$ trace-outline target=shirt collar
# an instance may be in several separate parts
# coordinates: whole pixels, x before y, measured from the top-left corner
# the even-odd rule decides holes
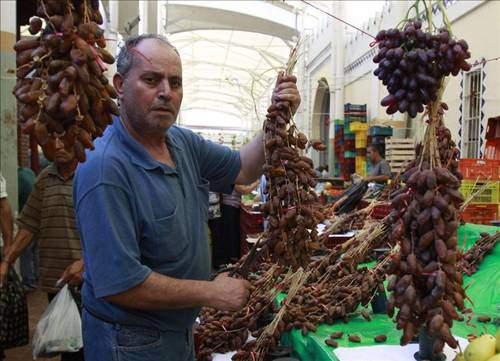
[[[57,167],[55,163],[50,163],[52,164],[48,165],[47,170],[48,174],[52,175],[57,177],[63,181],[66,181],[72,179],[74,176],[74,171],[69,177],[65,178],[58,172]]]
[[[133,163],[145,169],[150,170],[158,168],[162,168],[167,173],[176,173],[176,171],[170,167],[152,158],[143,145],[133,138],[118,116],[114,116],[112,126],[120,139],[124,143],[127,152],[130,156]],[[175,157],[176,153],[182,151],[182,149],[179,145],[177,140],[169,134],[168,129],[167,132],[166,141],[169,148],[175,150],[173,153],[178,168],[179,157]]]

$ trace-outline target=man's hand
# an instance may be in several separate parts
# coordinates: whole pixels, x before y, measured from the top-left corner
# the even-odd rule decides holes
[[[210,292],[209,303],[207,306],[215,308],[219,310],[228,311],[237,311],[244,307],[247,304],[249,296],[250,283],[245,280],[229,277],[227,273],[222,273],[211,282],[211,288]]]
[[[298,90],[296,84],[297,78],[292,75],[287,76],[283,75],[282,81],[274,90],[274,96],[278,98],[281,101],[286,101],[290,102],[290,106],[291,108],[292,114],[295,114],[301,102],[301,98]]]
[[[67,267],[65,271],[63,273],[61,277],[62,280],[70,285],[74,286],[78,286],[79,285],[83,282],[83,278],[84,264],[82,259],[81,259],[77,261],[76,261]]]
[[[3,287],[4,283],[7,278],[8,272],[10,265],[8,262],[4,261],[0,262],[0,288]]]

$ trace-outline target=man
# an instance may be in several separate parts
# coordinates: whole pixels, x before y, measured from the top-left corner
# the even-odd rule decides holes
[[[86,361],[126,360],[171,361],[194,361],[192,327],[201,307],[206,306],[224,310],[238,310],[246,304],[249,294],[249,282],[223,274],[209,282],[210,258],[207,236],[208,190],[230,194],[235,183],[248,184],[259,177],[264,160],[262,134],[244,147],[240,153],[205,140],[192,132],[174,125],[183,96],[181,60],[178,53],[166,39],[157,35],[146,34],[127,39],[117,58],[117,72],[112,79],[120,100],[120,115],[95,144],[95,150],[87,154],[87,161],[78,167],[74,187],[74,201],[82,242],[85,266],[83,293],[83,326]],[[290,103],[294,112],[301,101],[293,77],[286,77],[274,92],[277,98]]]
[[[2,253],[4,256],[12,242],[13,232],[13,219],[11,207],[7,197],[8,197],[5,179],[0,172],[0,229],[3,242],[3,248]]]
[[[58,291],[55,284],[60,278],[71,285],[79,285],[82,281],[83,265],[79,235],[76,228],[72,197],[73,176],[77,163],[72,150],[65,149],[64,145],[59,136],[55,133],[49,141],[55,143],[55,162],[41,172],[35,183],[34,187],[17,221],[19,229],[14,241],[5,254],[5,258],[0,265],[0,286],[4,282],[9,268],[30,244],[34,238],[38,240],[40,252],[40,267],[39,278],[41,290],[47,292],[49,302],[54,298]],[[83,360],[83,352],[63,354],[61,360],[66,361]]]
[[[27,291],[35,289],[38,277],[39,266],[38,263],[39,254],[38,247],[38,243],[35,239],[22,253],[20,257],[20,266],[23,286]],[[36,177],[35,173],[30,168],[20,167],[18,169],[18,207],[20,211],[23,209],[33,188]]]
[[[370,145],[367,149],[367,157],[372,165],[372,169],[370,175],[363,179],[368,182],[374,182],[380,184],[385,184],[391,177],[391,169],[389,165],[386,160],[382,158],[380,149],[375,145]]]
[[[212,250],[212,260],[214,268],[217,269],[222,265],[231,263],[240,258],[241,239],[240,232],[240,208],[242,195],[251,193],[257,186],[259,181],[257,180],[249,185],[235,185],[233,192],[230,194],[222,194],[221,223],[220,232],[213,237]]]
[[[11,207],[7,197],[6,182],[4,178],[0,172],[0,233],[2,237],[3,243],[3,247],[0,247],[0,262],[4,256],[12,242],[13,224],[13,220]],[[4,350],[0,348],[0,360],[4,360],[5,356],[4,354]]]

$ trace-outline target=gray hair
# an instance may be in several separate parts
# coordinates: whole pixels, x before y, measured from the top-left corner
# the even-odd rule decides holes
[[[135,35],[127,38],[124,44],[121,48],[117,57],[117,72],[125,77],[132,67],[133,66],[134,56],[132,49],[139,45],[142,40],[149,39],[155,39],[162,42],[170,47],[180,56],[179,52],[177,50],[169,41],[165,36],[158,34],[146,33],[148,34]]]

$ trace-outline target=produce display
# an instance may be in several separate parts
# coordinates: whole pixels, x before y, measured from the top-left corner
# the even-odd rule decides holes
[[[454,361],[500,361],[500,329],[496,332],[496,337],[489,334],[484,334],[477,338],[471,341],[465,349],[463,353],[458,354]]]
[[[226,312],[204,308],[200,317],[201,325],[197,328],[196,333],[202,341],[199,354],[200,361],[210,360],[213,352],[223,353],[232,350],[238,350],[233,360],[258,360],[277,347],[282,333],[297,328],[304,334],[315,331],[318,325],[325,322],[330,324],[339,319],[347,322],[349,314],[356,312],[360,304],[367,305],[385,278],[386,270],[390,260],[390,255],[380,261],[374,269],[356,267],[375,246],[387,238],[390,232],[389,220],[379,223],[369,223],[354,237],[329,251],[323,258],[310,262],[303,272],[301,268],[292,273],[291,269],[267,261],[259,264],[257,271],[248,275],[252,286],[249,304],[239,312]],[[273,302],[281,291],[289,294],[279,307]],[[273,319],[268,325],[260,322],[266,315]],[[243,343],[250,334],[257,339]],[[369,314],[364,310],[361,315],[369,320]]]
[[[57,133],[67,149],[74,149],[75,157],[81,162],[85,161],[85,148],[93,149],[92,139],[102,135],[106,126],[112,122],[112,114],[119,115],[118,107],[114,100],[117,94],[105,75],[106,64],[114,64],[114,58],[105,48],[104,31],[99,27],[103,22],[99,9],[99,2],[95,0],[39,0],[37,14],[30,19],[29,31],[34,37],[20,39],[14,46],[16,52],[17,82],[13,92],[20,103],[19,118],[23,131],[34,136],[41,146],[47,159],[54,160],[55,140],[51,135]]]
[[[448,20],[444,15],[444,22],[447,26],[435,34],[432,30],[432,11],[427,8],[426,1],[417,1],[408,11],[408,15],[414,8],[418,17],[420,15],[418,5],[423,4],[426,8],[427,19],[431,19],[428,32],[422,28],[422,21],[418,19],[406,19],[401,22],[401,28],[395,28],[387,30],[381,30],[376,37],[379,50],[372,60],[379,65],[374,73],[386,86],[389,93],[381,102],[382,106],[387,107],[386,112],[392,114],[398,111],[402,113],[408,112],[411,117],[415,117],[418,113],[423,112],[426,105],[437,100],[442,79],[451,74],[455,76],[462,70],[469,71],[472,66],[465,60],[471,57],[466,40],[455,40],[452,35]],[[441,6],[441,2],[436,2]],[[446,12],[442,9],[443,14]]]
[[[368,182],[364,181],[352,185],[342,193],[334,203],[330,207],[334,214],[342,214],[350,212],[355,209],[358,204],[365,194],[368,188]]]
[[[467,297],[462,286],[463,274],[473,274],[486,254],[492,250],[500,236],[483,234],[473,247],[462,255],[457,245],[458,212],[464,200],[459,190],[462,177],[458,169],[459,151],[443,121],[448,106],[441,101],[445,77],[471,68],[466,60],[470,57],[467,42],[454,38],[440,1],[446,28],[436,30],[432,22],[432,12],[423,1],[419,0],[409,8],[419,14],[418,4],[424,5],[428,22],[426,31],[421,19],[404,19],[397,28],[380,31],[376,38],[379,49],[373,60],[378,66],[374,73],[387,87],[389,94],[381,102],[388,114],[407,112],[412,118],[423,111],[427,125],[424,141],[415,148],[415,158],[398,177],[392,188],[386,188],[380,197],[390,197],[392,213],[379,222],[369,217],[376,201],[363,210],[354,210],[367,191],[367,182],[355,183],[341,195],[332,206],[321,209],[314,188],[316,184],[313,161],[303,153],[310,147],[322,152],[327,148],[321,141],[308,139],[295,125],[289,103],[273,95],[263,126],[267,202],[260,208],[268,222],[268,228],[249,254],[240,259],[231,276],[248,278],[251,284],[249,303],[241,310],[234,312],[203,308],[195,334],[200,341],[199,361],[211,361],[213,352],[238,351],[231,359],[259,361],[276,349],[284,332],[299,329],[304,336],[315,331],[320,324],[333,324],[337,321],[349,322],[350,315],[358,314],[369,322],[372,316],[365,308],[377,292],[384,292],[383,281],[390,275],[387,288],[391,293],[387,307],[388,316],[395,317],[396,328],[402,330],[401,345],[406,345],[424,329],[433,341],[433,354],[440,354],[446,344],[455,349],[459,344],[450,332],[454,320],[472,319],[472,310],[465,305]],[[117,94],[105,75],[106,64],[113,64],[114,58],[106,49],[98,0],[39,0],[37,14],[30,19],[29,31],[34,37],[20,39],[15,45],[18,80],[13,92],[20,104],[19,119],[23,131],[34,136],[49,161],[54,159],[56,134],[79,162],[85,162],[85,149],[93,149],[93,139],[100,136],[120,111],[115,101]],[[485,335],[472,341],[456,360],[475,361],[500,361],[500,336]],[[328,347],[337,348],[341,339],[354,343],[364,342],[360,335],[335,331],[324,342]],[[331,249],[324,248],[329,236],[357,229],[355,236]],[[360,267],[376,247],[391,246],[387,254],[379,258],[374,268]],[[285,72],[278,74],[277,88],[291,72],[298,57],[294,48]],[[317,224],[327,217],[328,221],[322,236],[318,235]],[[377,343],[387,342],[386,334],[378,334],[372,340]],[[324,253],[319,259],[310,259],[316,250]],[[477,321],[490,322],[489,316],[478,316]],[[281,303],[275,302],[281,293],[287,294]]]
[[[290,281],[290,276],[282,278],[280,275],[283,271],[276,265],[269,266],[266,262],[260,265],[261,270],[253,274],[249,279],[252,285],[251,293],[248,304],[239,312],[220,311],[209,308],[203,308],[200,315],[201,325],[195,330],[201,341],[200,350],[197,358],[202,361],[208,361],[212,359],[212,353],[217,352],[222,353],[233,350],[238,350],[246,343],[249,334],[257,331],[259,319],[264,315],[275,311],[273,302],[281,289],[287,289]],[[248,345],[245,347],[252,347],[252,344]]]

